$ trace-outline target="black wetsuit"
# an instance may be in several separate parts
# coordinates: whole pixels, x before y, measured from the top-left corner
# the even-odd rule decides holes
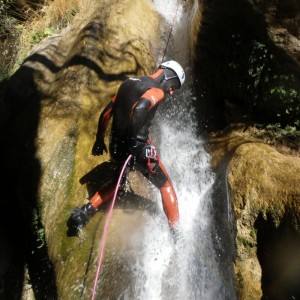
[[[160,102],[164,100],[167,96],[164,91],[156,81],[149,76],[145,76],[137,78],[129,78],[122,83],[119,88],[117,94],[102,112],[99,119],[98,130],[94,147],[97,143],[101,145],[102,152],[105,146],[104,142],[104,138],[108,123],[111,117],[113,117],[110,139],[110,144],[109,148],[112,161],[117,165],[119,170],[131,153],[133,156],[131,166],[133,166],[138,170],[158,188],[160,189],[164,209],[171,227],[177,223],[179,217],[177,199],[175,192],[170,179],[158,155],[156,150],[151,144],[149,137],[149,129]],[[115,179],[103,191],[99,190],[90,200],[90,203],[96,208],[104,202],[109,200],[111,196],[111,191],[115,188]],[[148,155],[154,148],[155,155]],[[132,145],[136,146],[134,155],[132,149]]]
[[[132,143],[136,142],[140,150],[140,154],[136,158],[135,164],[137,169],[143,173],[152,183],[159,187],[165,183],[167,179],[167,175],[159,166],[159,160],[158,155],[154,158],[148,159],[146,156],[146,147],[150,144],[149,137],[149,129],[157,109],[159,101],[164,99],[157,99],[157,103],[153,104],[149,99],[141,98],[147,90],[153,88],[160,89],[165,96],[159,85],[151,78],[147,76],[137,78],[130,78],[123,82],[119,88],[116,96],[104,110],[100,117],[99,124],[99,128],[98,132],[102,132],[101,128],[104,124],[105,115],[109,112],[113,119],[109,147],[112,160],[117,163],[123,163],[130,153],[130,148]]]

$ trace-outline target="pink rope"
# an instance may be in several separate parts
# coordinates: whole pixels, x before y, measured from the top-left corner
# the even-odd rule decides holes
[[[117,184],[112,202],[106,219],[103,231],[101,238],[100,249],[99,247],[98,258],[98,265],[94,283],[92,295],[91,299],[93,300],[95,296],[96,292],[97,285],[98,279],[100,272],[102,261],[104,250],[105,245],[107,237],[108,228],[116,198],[120,185],[121,180],[126,167],[132,156],[133,155],[129,155],[123,166]]]

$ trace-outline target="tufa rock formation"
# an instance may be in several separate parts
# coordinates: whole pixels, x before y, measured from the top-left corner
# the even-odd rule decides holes
[[[67,236],[67,221],[72,207],[82,205],[111,171],[107,155],[99,159],[90,155],[96,131],[99,113],[115,93],[121,81],[128,77],[152,72],[161,50],[159,46],[162,33],[162,20],[155,10],[151,0],[92,1],[84,16],[77,16],[73,24],[60,34],[45,40],[34,48],[23,64],[9,80],[1,83],[0,131],[2,147],[3,175],[0,225],[4,230],[3,234],[13,249],[6,259],[13,262],[9,266],[2,264],[6,271],[6,282],[15,288],[5,291],[6,298],[41,299],[84,299],[89,297],[95,272],[97,243],[102,232],[104,208],[90,223],[82,238]],[[193,64],[197,96],[202,106],[198,108],[200,126],[207,125],[210,134],[209,143],[213,166],[228,189],[236,222],[236,251],[235,266],[238,299],[291,299],[300,295],[298,281],[300,277],[299,244],[300,193],[299,188],[300,161],[298,156],[283,153],[263,139],[259,139],[249,130],[232,127],[222,130],[226,125],[242,122],[287,122],[282,98],[270,96],[266,91],[270,90],[263,80],[267,67],[249,77],[250,67],[259,66],[263,55],[276,76],[279,71],[290,76],[291,88],[299,92],[299,3],[292,0],[283,3],[276,1],[207,1],[201,0],[192,20]],[[119,204],[114,213],[116,217],[109,230],[113,238],[107,246],[104,274],[111,273],[116,281],[123,279],[117,290],[110,290],[112,283],[104,279],[98,297],[115,299],[128,286],[135,271],[129,268],[134,255],[134,246],[127,232],[141,224],[154,209],[150,207],[142,212],[139,207],[152,191],[142,190],[137,183],[144,179],[133,177],[131,181],[135,195]],[[121,249],[126,244],[132,255],[125,258]],[[293,113],[300,103],[295,101]],[[274,86],[282,83],[273,79]],[[124,224],[121,229],[117,222]]]

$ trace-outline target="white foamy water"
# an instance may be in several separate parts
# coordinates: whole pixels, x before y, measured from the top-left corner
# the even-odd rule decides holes
[[[156,202],[160,212],[152,216],[145,228],[143,244],[143,252],[136,269],[136,299],[150,300],[169,299],[196,299],[209,300],[224,299],[222,283],[219,273],[216,254],[213,245],[211,229],[211,197],[214,175],[210,168],[210,157],[204,148],[203,141],[197,132],[193,102],[197,100],[189,87],[192,79],[187,77],[187,83],[176,96],[164,103],[162,109],[158,111],[157,122],[154,127],[154,135],[159,136],[155,144],[159,150],[161,158],[171,178],[178,197],[180,218],[179,228],[181,233],[180,239],[174,244],[168,228],[167,220],[162,208],[160,193],[156,193]],[[178,60],[189,71],[188,30],[188,22],[182,23],[187,19],[183,14],[183,7],[179,6],[177,1],[171,1],[155,0],[154,3],[158,10],[166,19],[172,27],[174,36],[167,46],[172,47],[172,51],[167,51],[168,56],[173,55],[170,59]],[[176,31],[179,35],[176,41]]]
[[[154,0],[153,2],[158,12],[165,18],[167,22],[171,23],[172,22],[179,22],[182,16],[183,8],[183,6],[179,3],[183,3],[185,1],[172,1],[174,0],[168,1],[158,0]]]
[[[179,241],[174,246],[161,205],[161,200],[159,194],[157,201],[161,213],[153,217],[146,226],[144,242],[144,253],[142,261],[144,275],[143,279],[144,285],[138,299],[222,299],[220,292],[221,286],[213,251],[210,228],[210,206],[211,190],[214,178],[209,166],[209,157],[203,148],[202,141],[191,132],[190,124],[181,125],[182,130],[178,131],[173,127],[174,121],[170,124],[168,119],[159,123],[163,142],[160,146],[162,160],[168,170],[178,196],[180,216],[180,222],[179,226],[181,234]]]
[[[160,193],[154,186],[152,202],[156,207],[156,211],[148,217],[141,233],[131,239],[132,243],[139,246],[134,248],[133,253],[123,253],[128,257],[127,276],[131,279],[118,291],[121,281],[110,292],[118,299],[163,300],[212,300],[235,299],[230,284],[226,283],[228,271],[223,272],[218,253],[214,244],[219,237],[216,233],[213,212],[213,189],[215,182],[215,176],[210,166],[210,157],[205,148],[205,142],[199,133],[198,124],[195,109],[195,103],[200,100],[192,92],[192,78],[190,64],[189,39],[190,13],[184,10],[181,4],[185,1],[167,0],[154,0],[153,3],[172,29],[164,30],[167,37],[171,31],[172,35],[165,45],[164,60],[175,59],[184,67],[186,74],[186,81],[183,87],[172,97],[163,103],[158,110],[151,132],[151,136],[159,151],[161,159],[165,166],[173,183],[178,199],[180,219],[179,224],[180,239],[174,244],[169,228],[167,218],[163,211]],[[117,283],[113,282],[111,288]]]

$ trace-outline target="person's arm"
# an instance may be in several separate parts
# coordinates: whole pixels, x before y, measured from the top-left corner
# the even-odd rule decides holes
[[[94,145],[92,149],[92,154],[95,155],[102,155],[104,150],[107,154],[107,148],[104,142],[104,139],[107,127],[113,111],[113,105],[115,100],[115,96],[110,103],[105,107],[100,115],[98,123],[98,128]]]
[[[152,88],[148,90],[147,90],[136,103],[133,107],[131,113],[131,120],[129,132],[130,137],[131,141],[131,145],[134,149],[134,144],[138,143],[137,142],[137,136],[140,129],[143,125],[148,114],[150,110],[165,98],[164,91],[158,88]]]

